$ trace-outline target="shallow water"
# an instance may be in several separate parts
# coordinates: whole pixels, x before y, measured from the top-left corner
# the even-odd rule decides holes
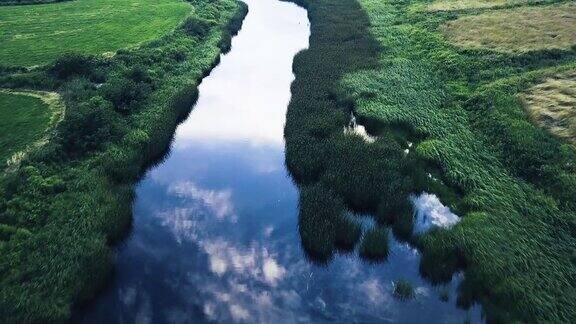
[[[294,54],[308,46],[309,26],[305,10],[290,3],[268,0],[248,0],[250,11],[238,36],[233,39],[231,51],[202,83],[198,102],[187,120],[179,126],[171,152],[165,162],[152,169],[138,186],[134,212],[134,225],[130,237],[119,247],[114,277],[96,301],[75,315],[74,322],[95,323],[153,323],[258,322],[268,323],[317,322],[347,322],[461,323],[465,320],[481,321],[478,307],[467,311],[456,308],[454,292],[457,280],[445,287],[431,287],[418,274],[418,252],[407,245],[393,241],[387,263],[373,264],[359,259],[356,253],[338,255],[324,267],[308,261],[301,247],[298,229],[298,191],[284,167],[283,126],[293,78],[291,67]],[[393,281],[401,278],[409,280],[416,288],[416,298],[403,302],[392,297]],[[444,290],[449,292],[449,302],[440,301],[439,294]],[[362,217],[364,227],[374,226],[369,218]]]

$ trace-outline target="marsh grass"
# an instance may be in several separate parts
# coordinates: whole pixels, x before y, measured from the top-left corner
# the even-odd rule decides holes
[[[478,9],[482,9],[500,7],[515,5],[530,4],[536,4],[545,2],[549,2],[545,0],[436,0],[430,4],[425,7],[427,11],[450,11],[457,10]]]
[[[361,235],[361,227],[357,220],[348,213],[342,200],[331,191],[321,184],[316,184],[309,186],[302,186],[301,191],[299,207],[299,229],[302,245],[308,256],[311,260],[320,263],[324,263],[331,259],[336,250],[340,250],[345,252],[349,252],[353,250]]]
[[[214,20],[206,34],[192,36],[181,28],[137,49],[121,50],[111,58],[85,57],[65,57],[50,66],[29,71],[20,69],[1,69],[0,87],[31,87],[59,91],[66,106],[66,114],[47,144],[31,152],[21,163],[19,168],[0,177],[0,221],[1,225],[0,260],[0,317],[4,322],[25,323],[65,322],[69,318],[72,306],[92,298],[110,274],[112,257],[110,245],[122,239],[131,223],[131,206],[134,196],[134,184],[150,164],[156,162],[166,153],[176,126],[189,112],[197,96],[196,87],[199,81],[216,63],[222,48],[229,48],[230,36],[238,30],[248,7],[231,0],[209,1],[195,1],[195,17]],[[129,88],[121,87],[128,82]]]
[[[439,293],[439,299],[444,302],[448,302],[450,298],[449,288],[445,287],[441,289]]]
[[[384,228],[376,227],[366,232],[363,236],[362,241],[360,248],[360,255],[364,258],[370,261],[381,262],[386,260],[389,254],[389,239],[388,230]]]
[[[463,219],[450,230],[434,230],[414,240],[422,252],[420,272],[433,283],[443,283],[451,280],[455,272],[463,270],[465,278],[458,299],[464,308],[480,301],[489,321],[502,322],[575,322],[576,295],[572,278],[574,267],[573,257],[576,190],[575,151],[573,147],[548,134],[529,120],[517,95],[536,83],[558,66],[565,70],[574,66],[574,50],[543,50],[519,53],[460,49],[449,44],[438,30],[439,26],[458,17],[461,13],[427,13],[411,10],[416,1],[393,1],[353,0],[299,2],[308,8],[312,26],[310,48],[297,56],[294,63],[296,77],[285,130],[288,166],[298,183],[321,184],[349,207],[375,212],[378,220],[396,227],[412,217],[410,213],[395,213],[402,194],[426,187],[434,194],[446,187],[447,202]],[[351,109],[370,133],[381,132],[386,141],[375,141],[373,149],[360,139],[341,134]],[[415,143],[407,159],[402,152],[406,140]],[[429,172],[442,181],[436,186],[425,181]],[[407,131],[396,137],[393,129],[399,125]],[[386,184],[377,183],[381,179],[388,179]],[[377,195],[368,190],[381,190]]]

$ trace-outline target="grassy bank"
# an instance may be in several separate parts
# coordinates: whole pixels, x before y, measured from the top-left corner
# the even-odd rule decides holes
[[[112,256],[110,245],[119,240],[130,224],[133,186],[147,167],[165,154],[177,125],[189,112],[197,96],[197,84],[217,62],[221,52],[229,49],[231,36],[239,29],[247,7],[232,0],[206,1],[192,1],[193,13],[174,31],[137,49],[118,51],[114,57],[65,55],[46,67],[32,70],[13,68],[0,70],[0,86],[6,88],[44,89],[59,92],[66,106],[66,116],[57,126],[48,144],[32,152],[22,161],[18,170],[7,173],[1,178],[0,194],[0,318],[8,322],[59,322],[67,319],[74,304],[84,302],[92,297],[110,273]]]
[[[0,19],[2,26],[0,57],[0,65],[11,66],[25,66],[42,65],[52,61],[61,55],[63,51],[71,53],[92,54],[112,53],[121,48],[135,46],[157,38],[172,30],[190,13],[191,7],[184,2],[178,0],[142,1],[130,0],[126,1],[104,0],[83,0],[25,6],[5,6],[0,11]]]
[[[391,225],[398,236],[412,240],[424,252],[420,272],[433,282],[445,282],[457,271],[464,270],[465,279],[460,288],[458,302],[463,308],[480,301],[490,322],[572,322],[576,320],[576,260],[574,254],[576,219],[576,176],[574,147],[551,135],[533,123],[526,114],[519,93],[557,73],[575,69],[574,48],[527,51],[520,54],[489,51],[488,47],[470,51],[452,43],[442,36],[442,26],[450,21],[480,12],[430,12],[422,9],[429,3],[417,1],[377,1],[367,0],[297,1],[308,8],[312,31],[309,49],[295,57],[294,68],[296,76],[285,130],[288,168],[303,188],[315,188],[318,206],[311,210],[304,195],[301,201],[300,225],[311,219],[318,227],[307,226],[301,241],[307,251],[314,251],[314,237],[321,237],[327,221],[317,219],[318,211],[331,211],[342,202],[350,209],[372,212],[382,225]],[[407,193],[423,191],[435,192],[462,217],[462,221],[450,230],[436,230],[418,238],[410,237],[411,211],[406,205]],[[344,136],[343,131],[350,110],[355,111],[359,119],[378,139],[372,145],[355,136]],[[402,152],[409,147],[408,142],[415,144],[407,155]],[[544,23],[539,32],[547,32]]]

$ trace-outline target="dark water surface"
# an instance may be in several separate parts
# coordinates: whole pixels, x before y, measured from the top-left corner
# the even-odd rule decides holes
[[[110,284],[94,303],[75,315],[74,322],[95,323],[164,323],[245,322],[249,323],[342,322],[462,323],[467,319],[475,322],[481,320],[478,307],[468,311],[455,307],[455,283],[442,287],[432,287],[420,278],[418,271],[419,257],[417,251],[394,240],[388,262],[381,264],[366,263],[354,253],[339,255],[326,266],[316,265],[307,260],[301,248],[297,225],[298,190],[291,180],[284,166],[283,126],[293,78],[291,66],[294,55],[308,46],[309,26],[305,10],[290,3],[268,0],[248,0],[250,11],[238,36],[234,38],[231,52],[223,56],[220,65],[201,83],[199,100],[189,117],[178,129],[171,153],[165,162],[151,170],[138,186],[134,212],[134,226],[130,237],[119,247],[115,273]],[[404,302],[393,298],[393,280],[408,279],[416,289],[416,298]],[[449,292],[449,302],[440,301],[440,292]],[[372,225],[366,217],[363,221],[365,228]]]

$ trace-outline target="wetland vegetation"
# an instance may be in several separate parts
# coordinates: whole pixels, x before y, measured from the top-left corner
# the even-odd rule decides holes
[[[568,35],[573,28],[552,20],[570,19],[569,5],[535,1],[499,2],[444,1],[431,4],[444,9],[495,8],[489,11],[461,11],[429,10],[430,1],[373,1],[369,0],[309,1],[298,1],[308,9],[312,25],[311,48],[296,57],[294,69],[297,76],[286,123],[287,164],[293,176],[304,188],[312,186],[327,207],[301,208],[301,222],[315,218],[313,211],[325,211],[344,202],[349,209],[372,212],[380,223],[391,225],[398,237],[412,241],[424,253],[420,272],[433,282],[446,282],[458,271],[465,273],[458,299],[459,306],[467,307],[477,302],[482,304],[489,322],[570,322],[575,320],[576,299],[574,250],[576,221],[576,176],[574,147],[534,124],[526,113],[519,94],[549,77],[575,68],[575,47],[561,37],[551,37],[551,42],[534,46],[539,36],[564,31]],[[410,207],[406,205],[407,193],[434,192],[463,219],[449,230],[438,229],[418,236],[412,235]],[[495,23],[486,27],[500,30],[508,39],[459,27],[458,33],[485,38],[473,49],[445,32],[447,26],[485,18]],[[377,140],[372,144],[342,132],[352,110]],[[532,12],[543,20],[524,33],[512,32],[525,19],[513,19],[516,12]],[[330,224],[318,220],[317,234]],[[403,155],[408,143],[415,146]],[[304,247],[312,243],[303,237]],[[495,50],[497,45],[511,50]]]

